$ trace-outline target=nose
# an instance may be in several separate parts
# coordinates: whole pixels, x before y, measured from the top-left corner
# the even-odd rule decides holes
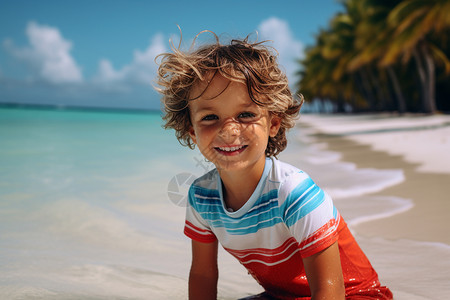
[[[240,130],[239,125],[235,120],[226,120],[223,125],[221,129],[220,128],[219,136],[225,140],[230,140],[240,134]]]

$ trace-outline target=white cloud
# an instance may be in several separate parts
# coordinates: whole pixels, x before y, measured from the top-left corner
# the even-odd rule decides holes
[[[72,46],[72,42],[64,38],[61,34],[58,28],[43,25],[33,22],[29,22],[26,29],[26,33],[29,41],[29,46],[23,47],[17,47],[10,39],[3,42],[4,47],[15,57],[24,63],[31,70],[29,79],[40,79],[54,84],[65,83],[79,83],[84,81],[81,70],[70,53]],[[113,89],[128,90],[133,85],[146,85],[150,86],[156,75],[157,64],[153,61],[157,55],[167,50],[164,42],[164,38],[162,34],[156,34],[150,42],[148,47],[143,51],[138,49],[133,52],[133,60],[128,64],[119,69],[115,69],[112,62],[106,59],[101,59],[99,62],[97,73],[90,81],[94,86],[99,86],[108,90]]]
[[[8,87],[8,89],[0,88],[0,98],[9,99],[13,94],[16,102],[29,103],[44,103],[49,104],[106,107],[155,108],[161,107],[159,101],[153,101],[156,93],[148,90],[153,89],[157,66],[154,59],[159,53],[167,52],[163,34],[155,34],[146,48],[134,50],[132,61],[119,68],[114,66],[114,62],[107,59],[98,59],[99,63],[95,75],[83,76],[80,66],[71,54],[71,50],[74,43],[64,38],[63,33],[57,27],[42,25],[35,22],[29,22],[26,27],[26,35],[28,43],[24,45],[17,45],[10,39],[3,40],[3,46],[6,51],[19,62],[18,68],[9,70],[5,69],[0,70],[0,85]]]
[[[115,69],[110,61],[106,59],[102,59],[99,63],[98,72],[94,79],[94,82],[107,85],[110,84],[136,84],[151,85],[156,75],[157,66],[154,60],[157,55],[166,51],[166,47],[165,47],[162,34],[156,34],[151,41],[148,47],[144,51],[138,50],[134,50],[133,61],[118,70]]]
[[[60,83],[67,83],[80,82],[83,80],[81,70],[71,55],[70,52],[72,45],[71,41],[67,40],[62,36],[57,28],[38,24],[39,23],[31,22],[27,24],[26,32],[30,45],[23,48],[16,47],[13,42],[8,40],[4,42],[4,45],[10,53],[27,64],[34,72],[34,76],[49,82],[57,84]]]
[[[103,59],[99,62],[99,65],[97,79],[98,80],[102,82],[106,82],[117,81],[122,80],[124,76],[123,76],[122,72],[120,72],[116,71],[109,60]]]
[[[297,40],[294,36],[287,22],[281,19],[273,17],[263,21],[258,27],[258,30],[262,40],[269,40],[273,41],[273,47],[279,52],[279,62],[286,72],[291,84],[295,83],[297,79],[295,73],[297,72],[299,65],[296,61],[304,56],[304,46],[301,41]]]

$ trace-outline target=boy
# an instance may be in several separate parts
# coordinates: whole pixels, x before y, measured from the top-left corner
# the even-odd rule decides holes
[[[218,275],[217,258],[218,243],[239,260],[264,289],[264,293],[251,299],[392,299],[392,294],[388,288],[380,285],[377,274],[356,242],[329,197],[303,171],[273,158],[286,147],[286,130],[293,127],[302,103],[293,100],[285,74],[279,70],[276,58],[262,43],[250,43],[248,39],[231,41],[230,45],[221,45],[216,35],[216,43],[186,53],[174,48],[172,53],[163,53],[158,73],[159,90],[163,95],[165,128],[174,128],[179,142],[192,148],[196,145],[207,160],[211,161],[217,168],[195,180],[190,189],[184,234],[192,239],[192,262],[189,278],[189,299],[216,299]]]

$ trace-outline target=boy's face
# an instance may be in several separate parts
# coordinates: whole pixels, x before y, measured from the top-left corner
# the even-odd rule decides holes
[[[269,136],[275,136],[280,126],[280,119],[272,115],[264,108],[254,103],[249,96],[246,85],[231,81],[218,74],[211,79],[209,87],[205,90],[207,83],[201,82],[194,86],[191,92],[191,97],[195,97],[201,94],[199,98],[190,102],[189,106],[192,126],[189,133],[192,139],[206,159],[214,163],[219,171],[228,171],[245,170],[252,167],[264,167],[265,159],[265,153]]]

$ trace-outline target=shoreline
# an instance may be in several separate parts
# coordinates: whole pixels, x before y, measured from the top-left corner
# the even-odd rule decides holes
[[[450,237],[447,233],[447,228],[450,223],[447,217],[447,213],[450,209],[450,174],[423,172],[415,171],[419,164],[407,162],[402,155],[393,155],[383,151],[375,150],[369,145],[354,141],[342,136],[331,136],[321,133],[311,135],[318,139],[318,143],[325,143],[328,150],[341,153],[341,161],[354,163],[359,168],[392,169],[403,169],[405,180],[398,184],[367,195],[380,196],[394,196],[413,200],[414,206],[410,209],[394,216],[368,221],[355,225],[354,229],[359,235],[367,237],[380,237],[392,240],[405,239],[428,242],[442,243],[450,245]]]
[[[136,114],[153,114],[157,113],[161,114],[161,109],[141,108],[113,107],[82,106],[70,105],[43,104],[22,103],[0,102],[0,109],[11,109],[30,110],[53,111],[62,111],[85,112],[90,112],[113,113]]]

